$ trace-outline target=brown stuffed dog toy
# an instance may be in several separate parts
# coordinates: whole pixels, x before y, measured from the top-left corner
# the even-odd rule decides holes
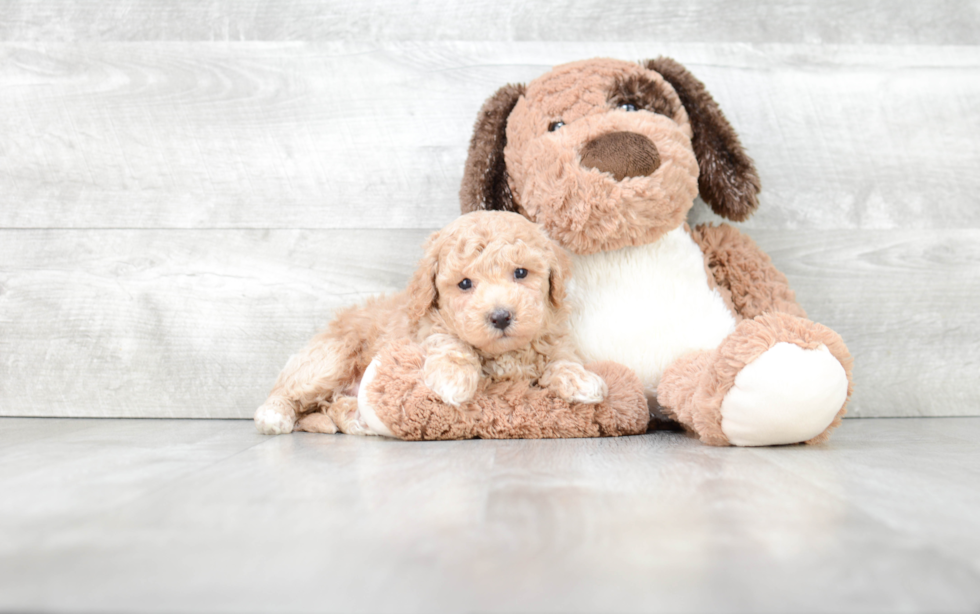
[[[591,361],[616,361],[632,368],[639,377],[651,411],[681,423],[707,444],[750,446],[821,442],[840,421],[851,392],[851,357],[839,334],[807,319],[783,275],[748,237],[729,225],[688,227],[685,220],[698,192],[717,214],[734,221],[745,220],[758,206],[759,178],[739,139],[704,86],[675,60],[662,58],[637,64],[603,58],[561,65],[527,85],[505,85],[484,104],[475,125],[460,195],[463,212],[482,210],[514,211],[542,225],[550,236],[573,254],[573,279],[568,283],[572,336],[580,356]],[[415,395],[425,392],[413,373],[420,365],[383,354],[363,382],[367,402],[385,404],[390,415],[416,412]],[[428,402],[424,411],[428,421],[447,412]],[[489,390],[473,402],[494,404]],[[554,411],[569,411],[571,407],[557,400]],[[517,391],[509,403],[520,406]]]
[[[684,221],[698,192],[715,213],[734,221],[744,221],[757,207],[760,184],[754,165],[704,85],[673,59],[661,58],[637,64],[603,58],[562,65],[525,86],[506,85],[487,101],[480,112],[472,139],[461,191],[462,210],[513,210],[542,225],[551,237],[574,254],[574,277],[569,286],[572,331],[578,350],[586,360],[615,360],[636,370],[652,408],[685,425],[708,444],[751,446],[823,441],[840,422],[851,390],[851,356],[838,334],[807,319],[783,275],[748,237],[729,225],[688,227]]]
[[[433,439],[479,437],[573,437],[638,433],[646,429],[648,409],[637,377],[622,365],[602,364],[584,368],[569,336],[565,286],[570,264],[568,255],[537,226],[516,213],[480,211],[464,215],[428,239],[422,260],[406,291],[339,312],[327,329],[287,363],[266,402],[255,413],[256,428],[267,435],[301,431],[395,436],[405,439]],[[363,376],[384,389],[370,396],[361,384]],[[388,368],[378,371],[374,359],[384,360]]]

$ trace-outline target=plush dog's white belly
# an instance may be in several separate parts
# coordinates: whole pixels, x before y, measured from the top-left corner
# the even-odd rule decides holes
[[[641,379],[648,397],[654,396],[664,370],[677,358],[692,350],[713,349],[735,329],[735,319],[717,290],[709,288],[703,253],[682,226],[652,244],[583,256],[574,256],[573,278],[569,286],[572,335],[585,361],[612,360],[632,368]]]

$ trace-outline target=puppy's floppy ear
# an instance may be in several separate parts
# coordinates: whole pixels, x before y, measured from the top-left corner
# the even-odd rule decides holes
[[[566,281],[568,280],[571,270],[571,260],[566,251],[556,243],[551,242],[553,256],[549,273],[549,299],[552,305],[556,309],[562,309],[566,295]]]
[[[507,118],[526,89],[522,84],[508,84],[500,89],[484,103],[478,115],[469,147],[460,193],[461,212],[466,213],[478,210],[488,210],[517,211],[509,186],[504,154],[506,143]]]
[[[419,323],[429,311],[438,308],[438,292],[436,284],[436,277],[438,273],[439,256],[441,248],[440,232],[436,231],[428,238],[424,246],[424,254],[408,286],[408,313],[410,321],[415,324]]]
[[[701,197],[717,214],[734,221],[744,221],[758,206],[757,194],[760,190],[760,181],[752,160],[745,152],[735,132],[703,84],[684,67],[671,58],[660,57],[643,63],[646,68],[658,72],[675,89],[690,119],[693,134],[692,145],[701,170],[698,182]]]

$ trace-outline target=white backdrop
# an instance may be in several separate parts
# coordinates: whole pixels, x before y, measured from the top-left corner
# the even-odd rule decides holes
[[[979,415],[980,401],[980,11],[976,2],[780,2],[623,2],[484,2],[459,6],[453,2],[191,1],[8,0],[0,4],[0,416],[250,417],[284,363],[342,305],[403,287],[428,232],[454,219],[469,132],[481,102],[503,83],[528,81],[558,63],[600,55],[632,60],[671,54],[707,84],[757,162],[763,183],[761,211],[743,225],[787,275],[810,316],[840,332],[856,357],[852,416]],[[691,221],[715,219],[699,200]]]

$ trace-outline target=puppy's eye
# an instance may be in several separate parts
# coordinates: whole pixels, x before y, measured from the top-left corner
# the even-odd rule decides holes
[[[637,105],[635,105],[631,103],[624,103],[619,106],[619,110],[623,110],[629,112],[633,112],[638,110],[636,106]]]
[[[468,290],[472,287],[472,283],[470,279],[466,278],[457,284],[460,289],[464,290]]]
[[[548,128],[549,132],[553,132],[559,129],[565,125],[564,121],[558,120],[557,121],[551,122],[551,123]]]
[[[522,268],[518,268],[514,270],[514,275],[516,279],[522,279],[528,276],[528,272],[526,269]]]

